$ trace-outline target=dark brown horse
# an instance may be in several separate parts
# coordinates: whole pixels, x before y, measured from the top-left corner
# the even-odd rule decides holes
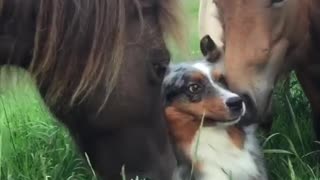
[[[225,74],[229,85],[232,90],[245,96],[253,103],[256,108],[252,108],[252,112],[256,111],[260,120],[266,118],[270,110],[271,96],[274,86],[280,75],[288,75],[288,71],[295,70],[306,95],[310,101],[314,117],[314,126],[319,140],[320,138],[320,28],[320,1],[316,0],[205,0],[201,0],[200,21],[200,27],[201,37],[209,34],[224,53]]]
[[[176,14],[177,10],[176,0],[0,0],[1,13],[0,18],[0,65],[10,64],[29,69],[38,82],[40,91],[54,115],[67,126],[80,149],[88,154],[94,168],[102,178],[115,180],[120,179],[121,168],[124,164],[128,179],[137,176],[144,177],[149,177],[155,180],[170,180],[175,164],[175,160],[168,138],[166,125],[163,119],[163,109],[160,95],[161,83],[170,57],[164,40],[166,35],[177,35],[178,20]]]

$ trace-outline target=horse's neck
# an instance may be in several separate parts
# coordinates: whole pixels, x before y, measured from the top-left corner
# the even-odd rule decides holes
[[[320,20],[319,22],[320,16],[320,1],[318,0],[309,0],[309,14],[310,26],[310,30],[309,35],[310,33],[309,48],[309,52],[308,50],[305,56],[306,57],[301,58],[302,64],[302,66],[297,66],[297,70],[301,72],[301,71],[306,73],[313,79],[314,83],[319,84],[320,82],[320,50],[319,52],[320,46]]]

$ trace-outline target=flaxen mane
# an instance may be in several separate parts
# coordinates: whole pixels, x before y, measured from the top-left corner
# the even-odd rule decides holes
[[[15,64],[23,64],[23,59],[19,58],[27,54],[32,60],[31,64],[26,65],[35,76],[39,84],[46,82],[50,79],[50,84],[47,83],[46,98],[50,103],[54,103],[61,98],[67,101],[70,105],[79,102],[88,96],[98,86],[98,82],[105,81],[105,99],[106,101],[115,85],[122,64],[123,54],[127,40],[126,33],[126,23],[131,20],[127,13],[131,11],[136,11],[140,14],[139,18],[142,26],[143,24],[142,8],[144,1],[140,0],[55,0],[0,0],[1,13],[0,23],[5,25],[0,28],[1,31],[9,31],[10,28],[19,30],[15,32],[8,32],[9,36],[12,35],[14,41],[8,38],[8,45],[4,49],[10,49],[8,52],[16,55],[6,55],[9,61]],[[158,20],[163,31],[179,39],[178,26],[179,21],[176,14],[178,7],[175,0],[162,0],[160,1],[154,1],[158,16]],[[72,89],[72,92],[65,93],[67,89]],[[33,48],[33,53],[27,50]],[[14,28],[19,25],[21,28]],[[13,23],[9,21],[13,19]]]

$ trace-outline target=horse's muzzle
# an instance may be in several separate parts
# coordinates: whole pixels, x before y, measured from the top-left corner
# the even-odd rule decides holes
[[[259,123],[260,120],[259,120],[257,108],[254,102],[250,96],[246,94],[241,95],[241,96],[246,106],[246,112],[242,119],[240,120],[239,124],[245,126],[252,125],[250,124],[255,124]]]

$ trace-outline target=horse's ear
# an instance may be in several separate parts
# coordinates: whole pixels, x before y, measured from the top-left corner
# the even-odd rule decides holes
[[[220,55],[220,52],[215,43],[211,38],[209,35],[207,35],[203,37],[200,42],[200,48],[203,55],[204,56],[205,56],[207,61],[211,62],[215,62],[219,59]]]

